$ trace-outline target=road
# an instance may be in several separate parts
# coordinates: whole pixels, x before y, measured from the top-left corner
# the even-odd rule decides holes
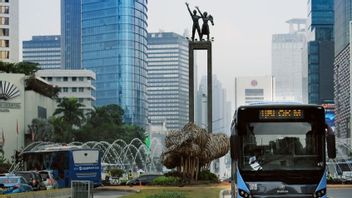
[[[352,193],[352,188],[328,188],[328,197],[331,198],[346,198],[351,197]]]
[[[94,198],[114,198],[121,197],[125,195],[129,194],[129,192],[116,191],[112,191],[110,190],[108,191],[98,191],[94,193]]]

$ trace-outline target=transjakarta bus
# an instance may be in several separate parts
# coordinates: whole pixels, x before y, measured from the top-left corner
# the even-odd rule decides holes
[[[335,143],[335,137],[332,131],[325,123],[324,111],[323,107],[315,105],[271,104],[240,106],[235,114],[234,119],[231,125],[232,130],[231,141],[232,175],[232,197],[254,198],[279,197],[300,197],[304,198],[313,197],[326,197],[326,157],[325,144],[328,144],[328,154],[329,158],[335,158],[336,154]]]
[[[35,151],[23,152],[24,168],[26,170],[51,170],[55,179],[58,183],[60,188],[65,187],[71,187],[71,180],[88,180],[95,184],[94,186],[101,186],[101,157],[99,151],[95,149],[84,149],[79,147],[73,146],[59,146],[55,147],[50,147],[43,149]]]

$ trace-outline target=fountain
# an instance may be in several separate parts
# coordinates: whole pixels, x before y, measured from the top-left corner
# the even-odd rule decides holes
[[[67,144],[67,146],[79,146],[79,147],[96,149],[100,151],[102,157],[101,160],[102,164],[112,167],[118,168],[124,170],[126,173],[130,170],[134,171],[143,170],[144,172],[151,173],[161,172],[162,167],[160,160],[160,156],[163,149],[163,145],[159,139],[155,138],[151,138],[151,148],[148,148],[140,139],[136,138],[127,144],[123,139],[118,139],[111,143],[104,141],[74,142]],[[62,146],[62,144],[57,143],[47,142],[37,141],[39,142],[34,142],[24,148],[20,154],[20,156],[23,152],[40,150],[49,147]],[[21,166],[20,163],[16,164],[12,164],[10,171],[18,170]]]
[[[351,139],[343,139],[337,138],[336,141],[336,154],[337,154],[335,159],[329,159],[327,162],[328,174],[329,172],[331,179],[336,179],[342,181],[352,181],[352,149],[350,145],[347,143],[351,142]]]

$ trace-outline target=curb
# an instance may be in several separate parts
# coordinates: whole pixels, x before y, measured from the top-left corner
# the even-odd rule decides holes
[[[105,187],[98,187],[100,188],[96,188],[95,191],[113,191],[128,192],[138,193],[142,190],[139,189],[135,189],[131,188],[132,189],[125,188],[121,188]]]

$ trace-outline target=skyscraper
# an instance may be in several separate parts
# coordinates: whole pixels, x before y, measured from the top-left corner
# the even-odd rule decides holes
[[[48,36],[32,36],[32,40],[27,41],[23,41],[23,52],[22,57],[23,55],[23,61],[38,63],[41,69],[60,69],[61,67],[61,51],[60,36],[58,35],[52,35]]]
[[[307,52],[308,83],[308,102],[312,104],[321,104],[323,103],[332,102],[334,97],[333,92],[333,73],[334,51],[334,34],[333,30],[334,22],[333,0],[308,0],[308,18],[307,33],[308,35]]]
[[[81,62],[81,0],[61,0],[61,37],[62,35],[61,44],[61,58],[62,68],[69,69],[82,69]]]
[[[212,104],[213,108],[212,115],[213,120],[212,121],[212,133],[220,133],[230,134],[231,112],[231,103],[227,100],[227,96],[226,91],[223,87],[221,82],[218,80],[216,75],[213,75],[212,80],[212,86],[213,96]],[[199,126],[203,128],[207,128],[207,122],[208,124],[207,115],[207,80],[206,76],[203,76],[200,82],[199,88],[197,92],[196,101],[195,123]]]
[[[335,122],[336,132],[337,136],[341,138],[351,138],[351,118],[352,112],[351,108],[352,102],[351,97],[352,92],[351,87],[352,83],[351,68],[351,40],[352,40],[351,36],[352,26],[350,22],[352,19],[352,2],[349,0],[335,0],[334,4],[335,14],[335,49],[334,78],[334,89],[336,118],[337,122]],[[349,144],[352,144],[350,141]]]
[[[275,96],[275,100],[283,100],[298,101],[303,102],[303,86],[302,82],[303,76],[303,72],[302,49],[305,41],[305,37],[304,26],[301,30],[301,25],[305,25],[306,21],[305,19],[291,19],[286,22],[290,25],[290,29],[289,33],[281,34],[274,34],[272,37],[272,74],[275,78],[276,90]],[[296,24],[296,30],[294,27]]]
[[[148,117],[151,125],[160,125],[164,122],[166,122],[166,129],[181,129],[188,121],[188,68],[188,41],[183,37],[175,33],[169,32],[163,33],[152,33],[148,34],[148,85],[147,89],[148,97]]]
[[[96,105],[116,104],[120,105],[124,110],[124,121],[144,127],[147,121],[147,102],[146,98],[147,68],[146,56],[147,48],[147,0],[93,0],[88,1],[82,1],[82,64],[84,68],[94,71],[96,74],[96,97]]]
[[[18,0],[0,0],[0,61],[11,62],[19,62],[19,26],[18,22],[19,18],[19,9]]]

